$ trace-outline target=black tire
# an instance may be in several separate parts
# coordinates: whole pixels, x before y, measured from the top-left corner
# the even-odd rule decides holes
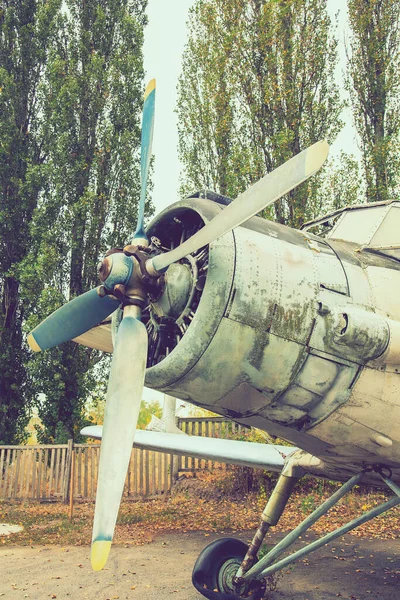
[[[240,540],[233,538],[221,538],[211,543],[203,549],[198,558],[193,569],[192,580],[193,584],[199,592],[210,600],[236,600],[241,597],[242,592],[246,592],[247,597],[247,590],[240,591],[238,596],[233,585],[229,585],[233,575],[235,574],[247,551],[248,546]]]

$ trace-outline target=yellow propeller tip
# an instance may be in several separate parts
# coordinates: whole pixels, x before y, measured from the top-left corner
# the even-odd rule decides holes
[[[27,337],[27,341],[31,349],[35,352],[39,352],[42,350],[33,336],[31,332]]]
[[[144,95],[144,100],[146,100],[146,99],[149,95],[156,87],[156,81],[155,79],[151,79],[147,85]]]
[[[91,552],[91,564],[94,571],[99,571],[103,569],[107,562],[111,547],[111,541],[99,540],[92,543]]]

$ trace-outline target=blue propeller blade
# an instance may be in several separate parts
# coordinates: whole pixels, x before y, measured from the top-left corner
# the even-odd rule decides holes
[[[134,240],[142,239],[148,243],[148,239],[144,229],[144,211],[145,205],[148,174],[151,156],[152,141],[154,126],[155,104],[156,82],[153,78],[147,86],[144,97],[144,101],[142,121],[141,154],[141,190],[137,226],[134,235]]]
[[[98,293],[98,288],[95,288],[75,298],[55,311],[34,329],[28,336],[28,342],[33,351],[37,352],[48,349],[70,340],[84,333],[102,321],[118,308],[120,302],[110,296],[101,297]]]

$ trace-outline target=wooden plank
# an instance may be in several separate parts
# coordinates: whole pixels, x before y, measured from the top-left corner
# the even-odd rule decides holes
[[[184,469],[187,469],[188,467],[188,458],[189,457],[186,456],[182,457],[182,465]],[[188,429],[189,423],[187,419],[185,422],[184,420],[184,426],[183,431],[186,433],[188,433]],[[172,464],[171,467],[172,469]]]
[[[97,494],[98,476],[99,470],[100,452],[100,443],[96,449],[95,468],[95,490]]]
[[[23,487],[25,480],[25,472],[26,452],[26,448],[23,448],[21,452],[21,461],[19,478],[18,485],[18,498],[21,499],[23,498]]]
[[[15,468],[15,462],[16,458],[17,448],[14,448],[12,451],[11,460],[9,464],[8,488],[8,493],[7,497],[10,498],[12,497],[13,481],[13,476]]]
[[[196,421],[194,419],[191,424],[191,435],[194,436],[196,435],[195,430],[196,425]],[[190,467],[194,470],[196,466],[196,462],[194,458],[192,457],[190,457]]]
[[[45,450],[43,447],[40,451],[40,459],[39,463],[40,471],[40,498],[44,498],[45,496],[45,483],[46,485],[45,476],[45,463],[44,456]]]
[[[59,489],[60,495],[65,501],[64,491],[65,475],[66,463],[67,453],[67,449],[63,448],[60,450],[61,452],[60,470],[59,477]]]
[[[8,498],[8,490],[7,486],[9,474],[9,466],[10,458],[9,458],[12,452],[12,449],[5,448],[5,452],[3,468],[3,498],[6,499]]]
[[[164,494],[166,497],[168,490],[168,459],[169,455],[165,453],[164,452],[162,456],[163,464],[163,488]]]
[[[71,467],[70,480],[69,501],[69,520],[72,521],[73,515],[74,490],[75,480],[75,460],[76,456],[74,450],[72,451],[71,460]]]
[[[49,485],[49,497],[52,497],[54,494],[53,490],[54,472],[55,456],[55,452],[56,452],[54,448],[50,448],[50,464]]]
[[[32,483],[31,488],[31,492],[30,496],[32,499],[36,498],[36,480],[37,458],[37,450],[38,449],[34,448],[32,454],[32,458],[31,479]]]
[[[43,498],[47,498],[47,469],[48,449],[49,448],[45,447],[42,449],[41,456],[41,469],[42,473],[41,480],[41,497]]]
[[[89,471],[88,462],[88,448],[81,449],[84,453],[84,497],[87,498],[88,496],[88,475]]]
[[[155,495],[156,493],[156,455],[154,451],[152,451],[151,454],[151,464],[150,462],[152,477],[152,494]]]
[[[59,490],[60,485],[61,475],[61,471],[62,449],[58,448],[56,450],[56,455],[55,476],[55,492],[58,496],[60,493],[60,488]]]
[[[147,496],[149,495],[150,488],[149,481],[150,481],[149,474],[150,476],[149,469],[149,452],[148,450],[144,450],[145,456],[145,488],[144,495]]]
[[[82,449],[80,448],[76,450],[77,454],[76,456],[77,462],[76,466],[77,476],[77,485],[76,492],[78,496],[82,496]]]
[[[140,457],[138,449],[134,449],[134,495],[137,496],[139,495],[139,467],[140,469],[139,463]]]
[[[161,495],[162,489],[162,455],[159,451],[157,454],[157,493]]]
[[[91,446],[90,451],[90,498],[94,498],[94,488],[95,468],[95,448]]]
[[[144,450],[139,450],[140,455],[139,466],[139,486],[138,495],[144,495],[144,488],[143,484],[144,478]]]
[[[8,465],[10,460],[10,456],[12,451],[11,449],[5,449],[4,461],[3,468],[3,497],[7,499],[7,484],[9,473],[9,469]]]
[[[25,452],[26,452],[25,478],[25,488],[23,494],[24,499],[27,499],[29,496],[30,478],[32,459],[32,452],[30,448],[27,448]]]
[[[44,481],[43,496],[46,498],[50,498],[49,475],[50,475],[49,470],[49,452],[51,452],[51,449],[46,446],[44,449],[44,472],[43,483]]]
[[[3,491],[4,485],[3,486],[4,480],[4,471],[3,473],[5,455],[6,451],[4,447],[3,446],[0,450],[0,498],[2,498]]]
[[[40,447],[37,451],[37,498],[40,499],[41,497],[41,493],[42,473],[42,451]]]
[[[23,450],[19,449],[15,452],[17,452],[16,458],[16,462],[14,476],[13,495],[12,493],[13,498],[17,498],[18,494],[18,487],[20,471],[21,457]]]

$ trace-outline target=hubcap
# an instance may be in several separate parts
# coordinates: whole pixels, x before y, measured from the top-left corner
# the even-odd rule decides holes
[[[242,561],[238,557],[234,557],[227,560],[221,567],[218,574],[218,590],[227,593],[232,593],[240,595],[240,596],[246,593],[247,589],[247,585],[248,584],[244,583],[239,586],[235,585],[234,579]]]

